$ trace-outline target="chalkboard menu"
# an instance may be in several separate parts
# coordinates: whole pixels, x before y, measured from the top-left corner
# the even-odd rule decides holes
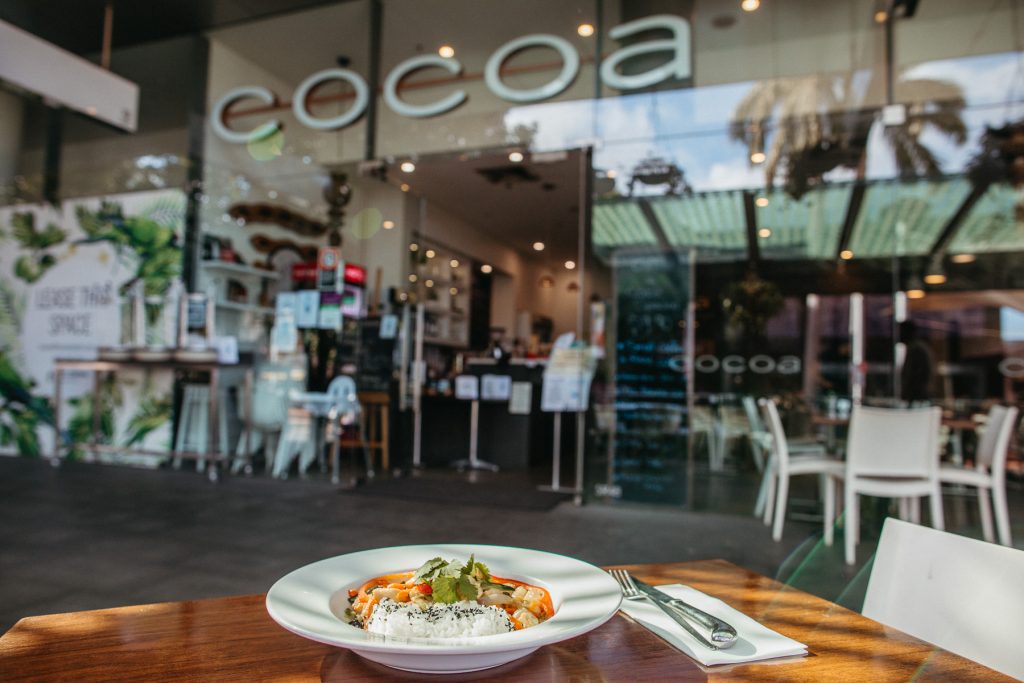
[[[689,298],[689,266],[665,253],[618,255],[615,260],[617,317],[615,361],[616,430],[614,436],[614,482],[621,490],[623,500],[684,504],[687,443],[687,389],[683,345]]]
[[[389,392],[393,369],[394,338],[382,339],[380,335],[381,317],[373,317],[362,319],[346,318],[344,324],[339,347],[339,357],[343,366],[349,365],[354,366],[354,378],[359,392]]]

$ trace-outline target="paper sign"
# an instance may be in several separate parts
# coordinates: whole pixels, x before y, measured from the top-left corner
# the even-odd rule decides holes
[[[481,378],[481,395],[483,400],[488,401],[501,401],[509,399],[511,391],[511,376],[484,374]]]
[[[596,367],[596,361],[593,354],[587,349],[561,347],[553,350],[544,374],[541,401],[541,410],[549,412],[570,412],[583,411],[587,409],[591,384]]]
[[[294,319],[298,306],[298,295],[294,292],[282,292],[276,295],[275,310],[276,315],[280,316],[290,312]]]
[[[320,329],[340,330],[342,326],[342,294],[335,292],[320,292],[318,319],[317,327]]]
[[[385,339],[392,339],[396,337],[398,322],[398,316],[391,314],[382,316],[380,324],[380,338]]]
[[[296,325],[299,329],[315,328],[317,324],[320,300],[320,293],[315,290],[304,290],[298,292],[298,304],[295,317]]]
[[[214,339],[218,363],[223,364],[236,364],[239,362],[238,341],[236,336],[219,336]]]
[[[479,397],[479,377],[472,375],[460,375],[455,378],[455,394],[456,398],[464,400],[477,400]]]
[[[529,382],[513,382],[511,388],[511,393],[509,405],[509,414],[526,415],[531,414],[532,406],[532,384]]]

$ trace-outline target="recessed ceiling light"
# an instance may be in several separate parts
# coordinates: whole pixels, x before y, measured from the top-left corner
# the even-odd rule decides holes
[[[410,173],[414,172],[416,167],[414,163],[410,161],[405,161],[400,166],[401,170],[406,173]]]
[[[758,233],[759,237],[764,238],[769,238],[772,234],[771,229],[766,227],[759,229]]]
[[[847,249],[841,251],[839,255],[842,260],[848,260],[852,259],[854,255],[852,251]]]
[[[766,159],[766,155],[762,152],[758,151],[751,154],[750,159],[752,163],[757,164],[763,163]]]
[[[459,260],[452,258],[449,263],[452,268],[458,268],[459,266]]]
[[[395,225],[394,221],[390,220],[384,220],[381,225],[383,229],[388,230],[392,229],[396,226]]]
[[[449,290],[450,295],[454,296],[458,294],[458,289],[455,287],[451,287]]]
[[[523,161],[524,157],[522,153],[517,151],[512,151],[514,152],[509,153],[508,158],[510,162],[517,163]]]
[[[401,191],[403,192],[407,192],[410,190],[410,186],[406,183],[402,183],[400,186]]]
[[[748,12],[752,12],[756,10],[760,7],[760,0],[743,0],[740,4],[742,9]]]
[[[613,169],[609,169],[605,174],[607,178],[613,179],[617,176],[617,172]]]
[[[764,207],[769,204],[769,200],[766,196],[761,196],[756,198],[755,202],[756,206],[760,207]]]
[[[434,281],[431,279],[427,279],[424,283],[427,288],[432,288],[434,285]]]
[[[577,267],[575,262],[571,260],[567,260],[564,265],[567,270],[573,270]]]
[[[455,56],[455,51],[453,47],[446,44],[441,46],[438,50],[438,54],[443,58],[451,58]]]
[[[973,254],[964,253],[960,254],[956,254],[951,257],[951,262],[958,264],[965,264],[974,262],[976,260],[976,256]]]
[[[888,13],[884,10],[880,10],[875,12],[874,17],[874,22],[881,24],[886,22],[888,18]]]
[[[418,280],[418,276],[414,273],[408,276],[408,278],[409,282],[414,283]]]
[[[482,273],[487,274],[491,273],[493,269],[489,264],[485,264],[481,265],[480,269]]]
[[[412,242],[409,246],[409,250],[412,252],[416,252],[419,248],[418,244]]]
[[[594,25],[587,23],[581,23],[577,28],[577,32],[579,36],[584,37],[589,37],[593,35],[595,31]]]
[[[435,250],[431,249],[427,249],[425,253],[425,256],[429,259],[433,258],[437,255],[436,254]]]
[[[543,242],[537,241],[535,242],[534,242],[532,246],[535,251],[542,251],[545,249],[545,245]]]

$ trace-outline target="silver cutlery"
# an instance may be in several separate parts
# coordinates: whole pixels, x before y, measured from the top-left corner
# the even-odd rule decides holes
[[[633,578],[627,571],[613,568],[609,573],[619,585],[623,593],[623,597],[628,600],[648,600],[654,603],[702,644],[712,650],[725,649],[735,644],[737,633],[733,627],[725,622],[681,600],[673,598],[651,586]],[[706,630],[711,640],[695,628],[695,624]]]

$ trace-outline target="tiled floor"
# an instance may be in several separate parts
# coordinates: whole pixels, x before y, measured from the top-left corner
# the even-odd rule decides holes
[[[832,549],[821,545],[819,524],[789,519],[782,543],[772,543],[769,531],[748,513],[753,489],[749,477],[704,477],[705,504],[733,512],[697,512],[632,504],[574,506],[567,502],[548,510],[483,507],[454,501],[434,502],[341,493],[322,480],[273,481],[262,478],[225,477],[218,485],[195,473],[70,463],[56,470],[44,461],[0,457],[0,634],[22,616],[150,602],[265,592],[275,580],[292,569],[321,558],[365,548],[427,542],[473,542],[532,547],[571,555],[599,564],[723,558],[858,609],[862,598],[877,525],[866,524],[857,567],[848,568],[842,563],[841,534]],[[946,500],[948,528],[977,536],[973,501]],[[534,490],[524,476],[483,477],[475,486]],[[1024,497],[1018,482],[1011,492],[1018,542],[1024,539]],[[448,479],[456,486],[466,477],[450,472],[424,472],[423,477]]]

